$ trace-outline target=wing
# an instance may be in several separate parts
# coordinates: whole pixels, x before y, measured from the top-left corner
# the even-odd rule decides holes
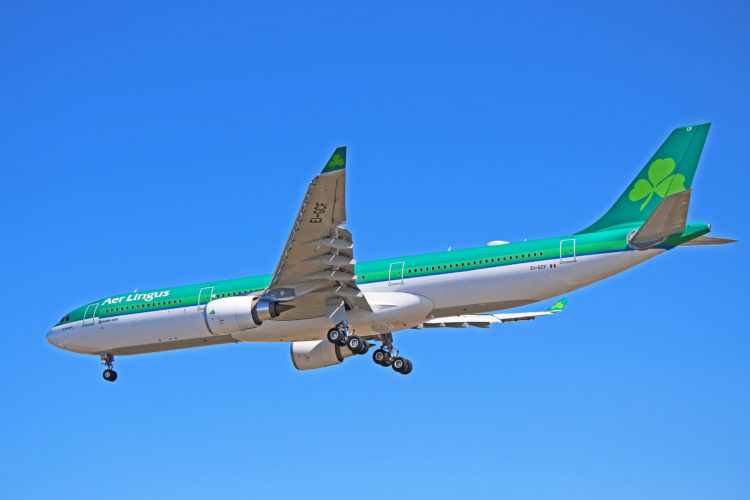
[[[344,309],[358,307],[371,310],[364,296],[355,283],[352,234],[341,226],[346,223],[345,192],[345,177],[346,147],[336,149],[321,173],[311,181],[269,286],[263,295],[268,299],[283,302],[294,307],[278,319],[286,320],[310,318],[333,313],[341,314]]]
[[[532,320],[537,317],[551,315],[563,310],[568,300],[567,298],[563,298],[545,311],[537,312],[508,313],[488,314],[462,315],[432,319],[414,327],[415,329],[428,328],[465,328],[471,326],[483,328],[489,328],[492,324]]]

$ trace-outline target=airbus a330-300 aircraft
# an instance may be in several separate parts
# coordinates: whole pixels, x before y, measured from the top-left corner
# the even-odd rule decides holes
[[[512,243],[497,241],[481,247],[355,263],[352,234],[346,229],[345,190],[346,148],[337,148],[320,174],[311,181],[274,274],[116,295],[90,302],[66,314],[47,334],[47,341],[64,350],[100,356],[106,367],[102,377],[113,382],[118,376],[111,366],[116,356],[238,342],[291,342],[291,359],[296,369],[307,370],[338,364],[348,357],[363,354],[380,342],[372,357],[375,362],[405,375],[412,371],[412,362],[399,355],[393,344],[393,332],[409,329],[487,327],[493,324],[534,319],[562,311],[567,299],[563,298],[542,312],[485,313],[513,308],[552,298],[604,279],[678,246],[722,244],[735,241],[705,236],[711,230],[708,223],[686,223],[692,181],[711,124],[676,128],[611,208],[602,217],[584,230],[565,236]]]

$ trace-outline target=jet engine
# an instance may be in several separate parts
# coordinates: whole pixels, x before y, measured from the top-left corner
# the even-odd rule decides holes
[[[291,356],[294,366],[299,370],[309,370],[339,364],[346,358],[355,354],[346,347],[333,344],[327,340],[315,341],[300,341],[291,343]]]
[[[207,326],[210,332],[215,335],[226,335],[254,328],[261,325],[263,321],[277,317],[283,311],[294,307],[282,303],[266,301],[256,296],[233,296],[213,300],[206,304],[204,313]]]

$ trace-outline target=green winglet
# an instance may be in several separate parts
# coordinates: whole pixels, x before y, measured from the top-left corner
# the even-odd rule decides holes
[[[561,299],[546,310],[549,312],[553,312],[562,311],[565,307],[568,301],[568,297]]]
[[[331,172],[345,168],[346,158],[346,147],[338,147],[334,152],[324,168],[321,173],[326,173]]]

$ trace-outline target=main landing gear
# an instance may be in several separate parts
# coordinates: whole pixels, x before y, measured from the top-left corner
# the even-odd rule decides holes
[[[112,369],[114,361],[114,355],[104,353],[100,355],[101,360],[103,365],[107,367],[103,372],[102,376],[106,381],[113,382],[117,379],[117,373]]]
[[[393,345],[392,333],[379,336],[377,340],[381,340],[382,344],[380,348],[375,350],[373,354],[373,360],[375,363],[385,367],[391,366],[396,372],[406,375],[412,371],[413,366],[411,361],[405,358],[398,356],[398,351]]]
[[[337,324],[334,328],[330,329],[327,334],[327,338],[329,342],[342,346],[346,345],[352,353],[362,355],[368,352],[370,345],[365,339],[355,335],[348,335],[350,328],[346,322],[342,322]]]
[[[391,366],[397,372],[405,375],[410,373],[413,367],[412,362],[405,358],[398,356],[398,351],[393,345],[392,333],[377,335],[376,339],[382,342],[381,347],[375,350],[373,354],[373,359],[375,363],[385,367]],[[346,345],[352,353],[361,355],[367,353],[370,346],[367,340],[355,335],[348,335],[350,328],[346,322],[341,322],[327,332],[327,338],[329,342],[342,346]]]

